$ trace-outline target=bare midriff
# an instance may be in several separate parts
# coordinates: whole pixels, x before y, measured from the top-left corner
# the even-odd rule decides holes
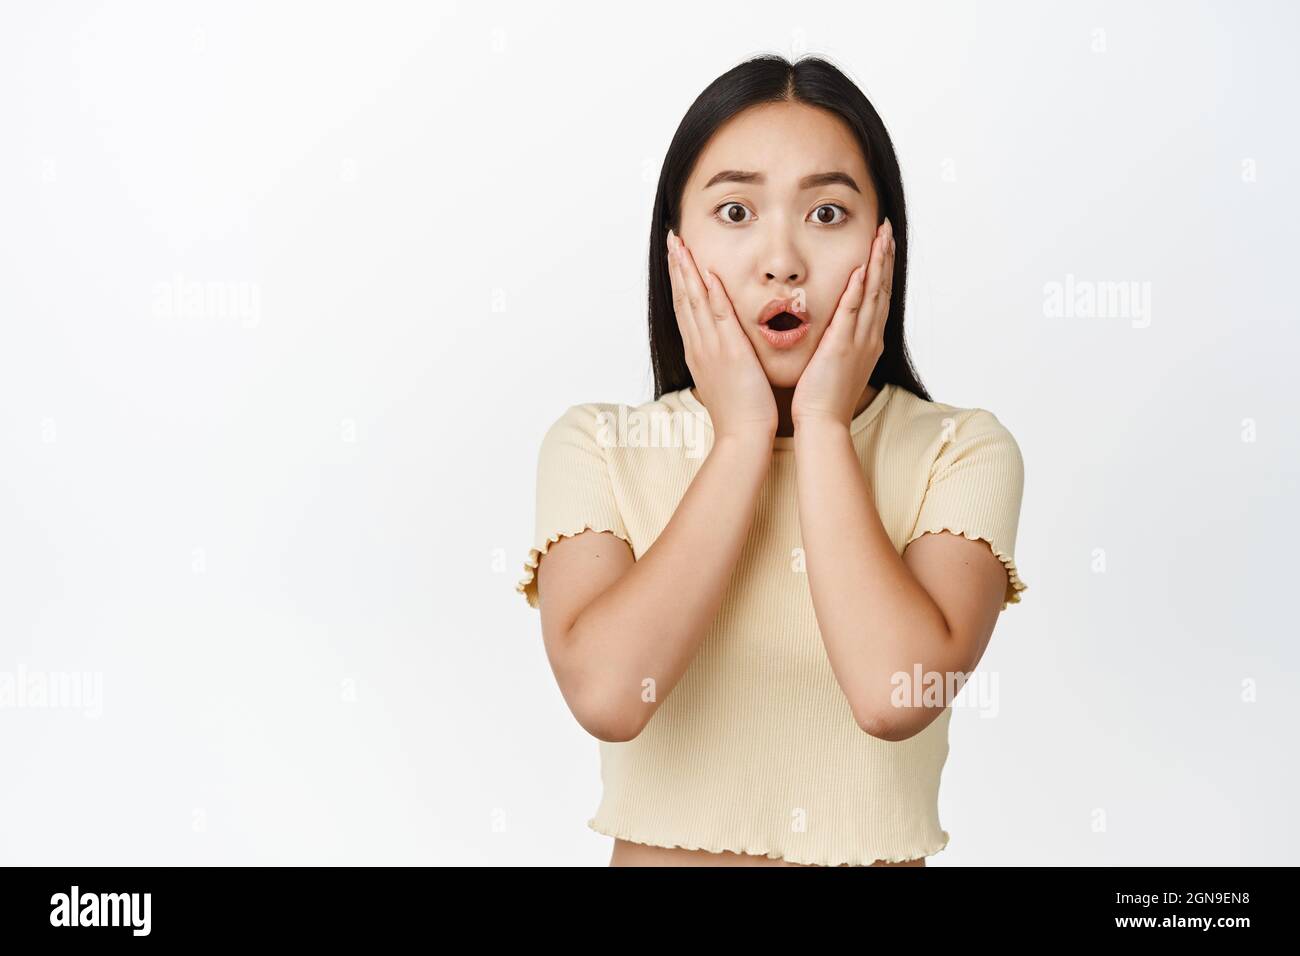
[[[729,851],[715,852],[704,850],[693,850],[676,847],[662,847],[638,843],[615,838],[609,866],[807,866],[816,865],[789,862],[783,859],[773,859],[765,856],[737,853]],[[870,866],[925,866],[925,856],[901,862],[874,861]]]

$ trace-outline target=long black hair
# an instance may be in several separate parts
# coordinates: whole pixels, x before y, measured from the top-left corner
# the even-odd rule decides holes
[[[887,215],[893,225],[896,253],[890,308],[885,330],[883,352],[868,382],[877,390],[891,382],[926,400],[931,400],[913,368],[904,341],[904,313],[908,243],[907,219],[900,170],[892,142],[878,113],[860,89],[836,67],[821,57],[807,56],[794,62],[775,54],[763,54],[741,63],[715,79],[696,99],[683,118],[669,146],[659,177],[652,218],[649,254],[649,338],[657,401],[664,393],[694,386],[673,307],[666,244],[667,229],[680,233],[681,199],[687,180],[705,144],[723,123],[749,106],[773,102],[798,102],[830,111],[847,123],[861,147],[879,202],[880,223]]]

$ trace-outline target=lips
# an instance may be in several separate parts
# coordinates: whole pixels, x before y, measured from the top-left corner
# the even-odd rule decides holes
[[[807,314],[796,299],[792,298],[772,299],[762,310],[759,317],[760,334],[772,346],[777,349],[792,349],[806,338],[810,327]]]
[[[758,323],[774,331],[789,331],[797,328],[808,321],[806,311],[795,297],[772,299],[762,309],[758,318]]]
[[[789,333],[805,330],[809,317],[797,298],[773,299],[763,307],[763,311],[758,313],[758,324],[762,326],[764,335],[770,337],[767,333],[780,333],[779,338],[787,338]]]

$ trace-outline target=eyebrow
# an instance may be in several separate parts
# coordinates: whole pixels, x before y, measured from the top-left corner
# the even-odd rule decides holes
[[[837,171],[808,175],[799,181],[800,191],[835,184],[844,185],[861,194],[860,188],[852,177],[846,173]],[[707,189],[717,184],[725,182],[751,183],[761,185],[765,184],[766,178],[763,173],[737,170],[722,170],[709,179],[702,189]]]

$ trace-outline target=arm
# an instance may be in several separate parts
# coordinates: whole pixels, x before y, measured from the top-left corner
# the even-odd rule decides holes
[[[630,740],[640,733],[685,672],[718,611],[752,523],[758,496],[767,475],[778,419],[773,391],[720,280],[706,268],[702,275],[687,245],[670,230],[665,237],[674,311],[687,365],[708,412],[714,436],[712,447],[665,528],[638,561],[610,535],[583,532],[547,552],[551,556],[538,566],[538,595],[549,659],[571,710],[588,731],[602,740]],[[578,526],[578,514],[599,514],[602,528],[622,527],[602,461],[587,441],[574,437],[569,446],[578,450],[573,458],[559,455],[565,442],[546,443],[556,454],[543,460],[541,499],[581,500],[580,509],[541,519],[541,527]],[[541,603],[541,566],[546,566],[546,604]],[[568,493],[575,478],[581,481],[581,496]]]
[[[1007,588],[1007,571],[986,543],[950,533],[926,534],[912,542],[900,558],[882,524],[847,427],[839,422],[804,420],[795,430],[798,473],[798,504],[812,598],[830,663],[862,729],[873,736],[897,742],[917,734],[942,713],[942,707],[895,707],[891,700],[893,675],[902,672],[912,686],[917,665],[922,675],[938,672],[946,688],[949,676],[973,671],[988,643]]]
[[[799,512],[811,595],[829,660],[859,725],[874,737],[898,742],[919,733],[943,711],[950,682],[957,690],[985,651],[1004,595],[1024,585],[1007,576],[1010,568],[979,536],[1008,548],[1014,537],[1022,478],[1020,454],[1009,434],[987,414],[965,416],[968,425],[935,462],[914,539],[900,558],[883,526],[850,436],[853,412],[881,355],[892,294],[896,244],[891,221],[886,217],[873,240],[869,261],[852,274],[829,326],[798,383],[793,401]],[[934,675],[938,675],[942,706],[926,706]],[[915,694],[894,700],[895,688]]]
[[[538,597],[547,652],[562,693],[581,725],[601,740],[628,740],[639,734],[684,673],[717,612],[752,523],[757,498],[769,466],[772,436],[760,433],[753,436],[723,435],[716,441],[664,530],[640,560],[634,561],[630,549],[611,534],[588,531],[556,542],[538,566]]]

